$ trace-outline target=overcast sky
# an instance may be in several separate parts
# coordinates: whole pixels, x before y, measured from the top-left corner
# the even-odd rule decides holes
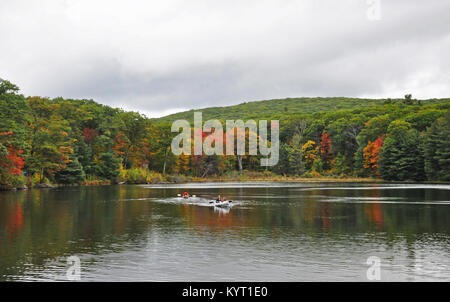
[[[236,104],[246,101],[276,98],[311,96],[402,97],[409,92],[416,98],[450,97],[450,0],[381,0],[379,16],[375,4],[370,4],[365,0],[313,0],[309,1],[279,0],[240,0],[88,1],[76,0],[72,1],[0,0],[0,77],[16,83],[25,95],[73,98],[91,98],[101,103],[141,112],[152,117],[187,109]]]

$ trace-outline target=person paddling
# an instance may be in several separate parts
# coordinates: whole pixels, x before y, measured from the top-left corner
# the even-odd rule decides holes
[[[216,200],[217,203],[225,202],[226,200],[226,198],[225,197],[221,197],[219,194]]]
[[[183,194],[184,199],[185,198],[189,198],[190,197],[189,193],[185,192]]]

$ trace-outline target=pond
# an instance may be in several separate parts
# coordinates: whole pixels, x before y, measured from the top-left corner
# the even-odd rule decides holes
[[[66,188],[0,192],[0,281],[67,280],[68,257],[75,256],[80,259],[81,281],[369,281],[367,274],[372,264],[366,261],[372,256],[379,260],[381,281],[450,281],[450,184],[336,183],[326,182],[281,183],[200,183],[164,185],[127,185]],[[232,201],[232,208],[219,208],[210,203],[219,194]],[[187,199],[176,196],[185,191],[197,196]]]

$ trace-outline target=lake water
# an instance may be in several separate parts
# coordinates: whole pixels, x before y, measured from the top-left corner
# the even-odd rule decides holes
[[[380,276],[382,281],[450,281],[450,185],[414,184],[391,184],[331,183],[310,182],[306,183],[211,183],[176,185],[130,185],[49,189],[8,192],[0,192],[0,280],[67,280],[68,256],[77,256],[81,260],[81,281],[367,281],[368,258],[374,256],[380,259]],[[219,194],[234,202],[231,209],[216,208],[208,202]],[[197,196],[188,200],[176,197],[185,190]]]

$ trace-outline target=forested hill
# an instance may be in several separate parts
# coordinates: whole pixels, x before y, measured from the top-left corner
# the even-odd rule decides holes
[[[60,184],[91,184],[101,182],[143,183],[174,180],[186,177],[240,177],[245,174],[271,176],[330,177],[334,178],[357,177],[381,178],[385,180],[450,181],[450,99],[416,100],[409,94],[403,99],[374,100],[345,98],[310,98],[275,100],[247,103],[234,106],[202,109],[204,122],[209,119],[280,120],[280,130],[279,160],[275,166],[261,167],[262,155],[175,155],[171,149],[171,143],[177,133],[171,131],[171,121],[177,119],[193,120],[193,110],[157,119],[149,119],[137,112],[129,112],[97,103],[92,100],[79,100],[59,98],[51,99],[37,96],[29,97],[20,94],[19,87],[8,81],[0,79],[0,188],[19,188]],[[209,133],[204,133],[203,138],[209,137]]]
[[[369,99],[357,98],[335,97],[317,97],[311,98],[308,97],[304,98],[293,98],[277,99],[247,102],[236,105],[220,107],[211,107],[192,110],[177,113],[154,119],[155,122],[171,122],[179,119],[192,120],[195,111],[202,112],[203,116],[203,120],[216,119],[226,120],[228,119],[232,120],[243,119],[241,120],[256,119],[254,120],[278,117],[285,115],[331,111],[335,111],[347,109],[353,109],[371,107],[388,103],[402,103],[405,99]],[[411,100],[412,103],[430,104],[450,102],[450,99],[430,99],[426,100]]]

